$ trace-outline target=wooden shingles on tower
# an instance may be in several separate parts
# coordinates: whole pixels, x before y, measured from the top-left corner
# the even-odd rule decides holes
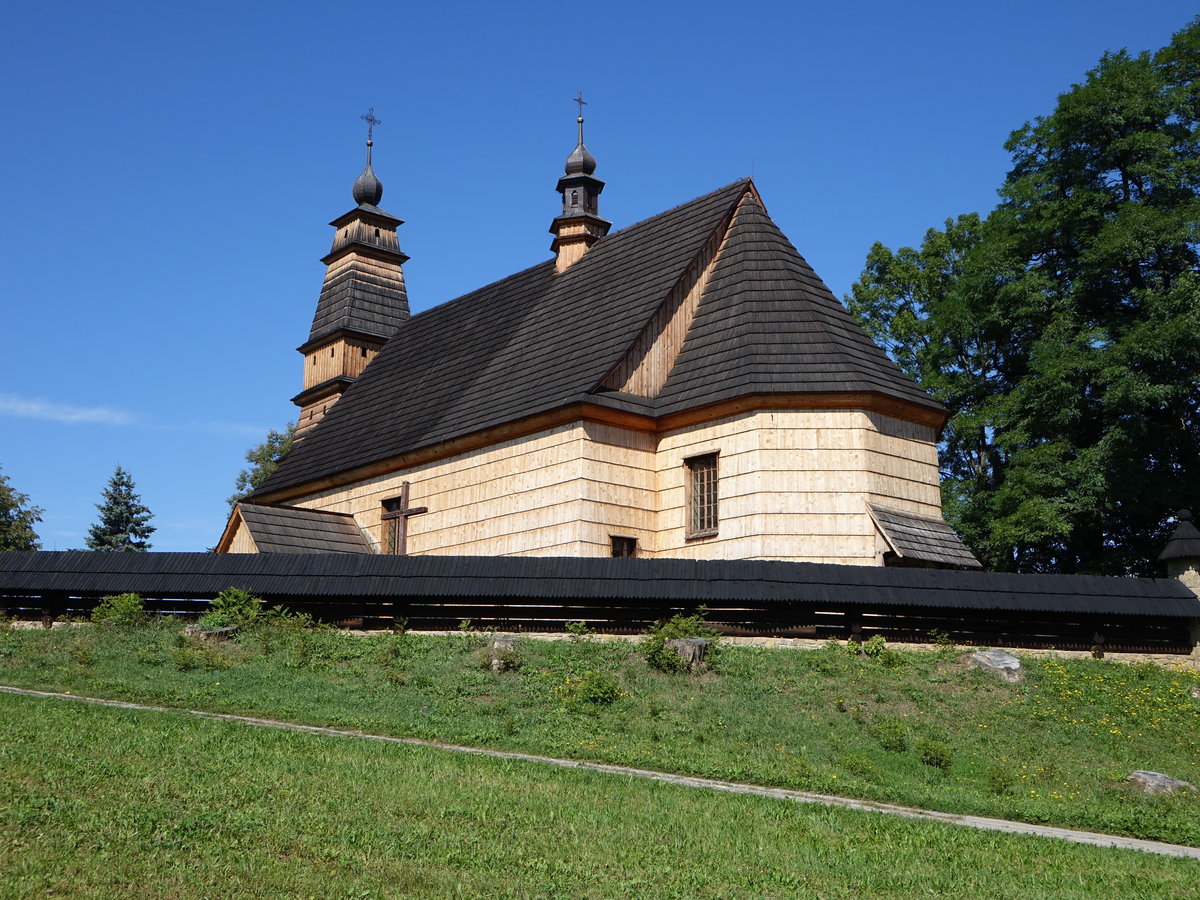
[[[400,250],[397,229],[404,221],[378,207],[384,189],[371,164],[372,140],[367,140],[367,164],[354,183],[351,194],[357,206],[329,223],[336,229],[331,252],[321,259],[327,268],[307,342],[296,349],[305,356],[303,389],[292,401],[301,408],[295,436],[302,439],[359,376],[378,351],[410,315],[402,268],[408,257]]]

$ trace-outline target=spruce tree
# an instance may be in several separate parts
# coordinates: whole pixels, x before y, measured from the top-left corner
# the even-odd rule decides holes
[[[101,519],[90,528],[86,541],[89,550],[99,551],[145,552],[151,546],[146,539],[156,530],[149,522],[152,517],[151,511],[142,504],[130,474],[118,464],[102,495],[102,503],[97,505]]]
[[[0,473],[0,550],[32,551],[40,549],[41,544],[33,526],[40,521],[43,510],[38,507],[29,505],[29,497],[11,487],[7,477]]]

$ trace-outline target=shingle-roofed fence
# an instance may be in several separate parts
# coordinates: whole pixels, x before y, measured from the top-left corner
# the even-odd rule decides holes
[[[203,602],[230,585],[247,589],[268,601],[333,621],[355,620],[384,627],[401,618],[412,628],[449,629],[468,619],[479,628],[521,631],[561,630],[566,622],[585,621],[598,632],[635,633],[675,612],[707,606],[710,621],[730,634],[864,639],[878,633],[893,641],[922,641],[938,630],[968,644],[1186,654],[1192,651],[1192,630],[1200,619],[1200,600],[1177,579],[1008,574],[765,561],[524,557],[384,556],[361,554],[315,554],[96,553],[68,552],[0,553],[0,609],[32,618],[86,611],[103,596],[132,590],[151,601],[148,605],[166,612],[200,612]]]

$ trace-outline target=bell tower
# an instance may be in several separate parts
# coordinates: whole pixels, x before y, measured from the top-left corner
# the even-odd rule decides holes
[[[372,109],[362,117],[368,124],[365,168],[353,184],[352,195],[356,207],[329,223],[336,229],[331,251],[321,260],[327,268],[308,340],[297,349],[304,356],[303,391],[291,399],[301,409],[296,428],[296,440],[318,423],[402,323],[410,317],[402,266],[409,258],[399,249],[397,229],[404,222],[378,207],[384,188],[372,168],[373,128],[380,123]]]
[[[581,91],[574,101],[579,105],[578,124],[578,143],[566,161],[565,172],[558,182],[556,190],[562,194],[563,213],[552,221],[550,232],[555,236],[550,249],[556,254],[556,271],[561,273],[581,258],[590,246],[607,233],[612,224],[598,216],[598,199],[605,183],[593,175],[597,162],[584,145],[583,127],[584,119],[582,112],[585,104]]]

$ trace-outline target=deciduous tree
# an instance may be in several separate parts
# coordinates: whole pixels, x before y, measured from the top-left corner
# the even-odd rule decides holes
[[[235,494],[226,499],[231,509],[242,499],[258,488],[278,467],[280,463],[292,449],[295,433],[295,423],[289,422],[283,432],[271,429],[263,442],[246,451],[245,458],[252,466],[248,469],[242,470],[237,477]]]
[[[25,494],[17,491],[11,487],[8,477],[0,473],[0,550],[30,551],[41,549],[40,541],[33,526],[40,521],[44,510],[38,507],[30,505],[30,498]]]
[[[1200,497],[1200,158],[1200,18],[1155,54],[1107,54],[1082,82],[1060,96],[1056,110],[1014,132],[1007,145],[1014,164],[1000,192],[1001,205],[985,219],[964,215],[927,234],[921,249],[872,247],[864,274],[846,301],[901,364],[953,412],[944,436],[943,492],[946,515],[993,569],[1156,574],[1154,558],[1165,539],[1164,516]]]

